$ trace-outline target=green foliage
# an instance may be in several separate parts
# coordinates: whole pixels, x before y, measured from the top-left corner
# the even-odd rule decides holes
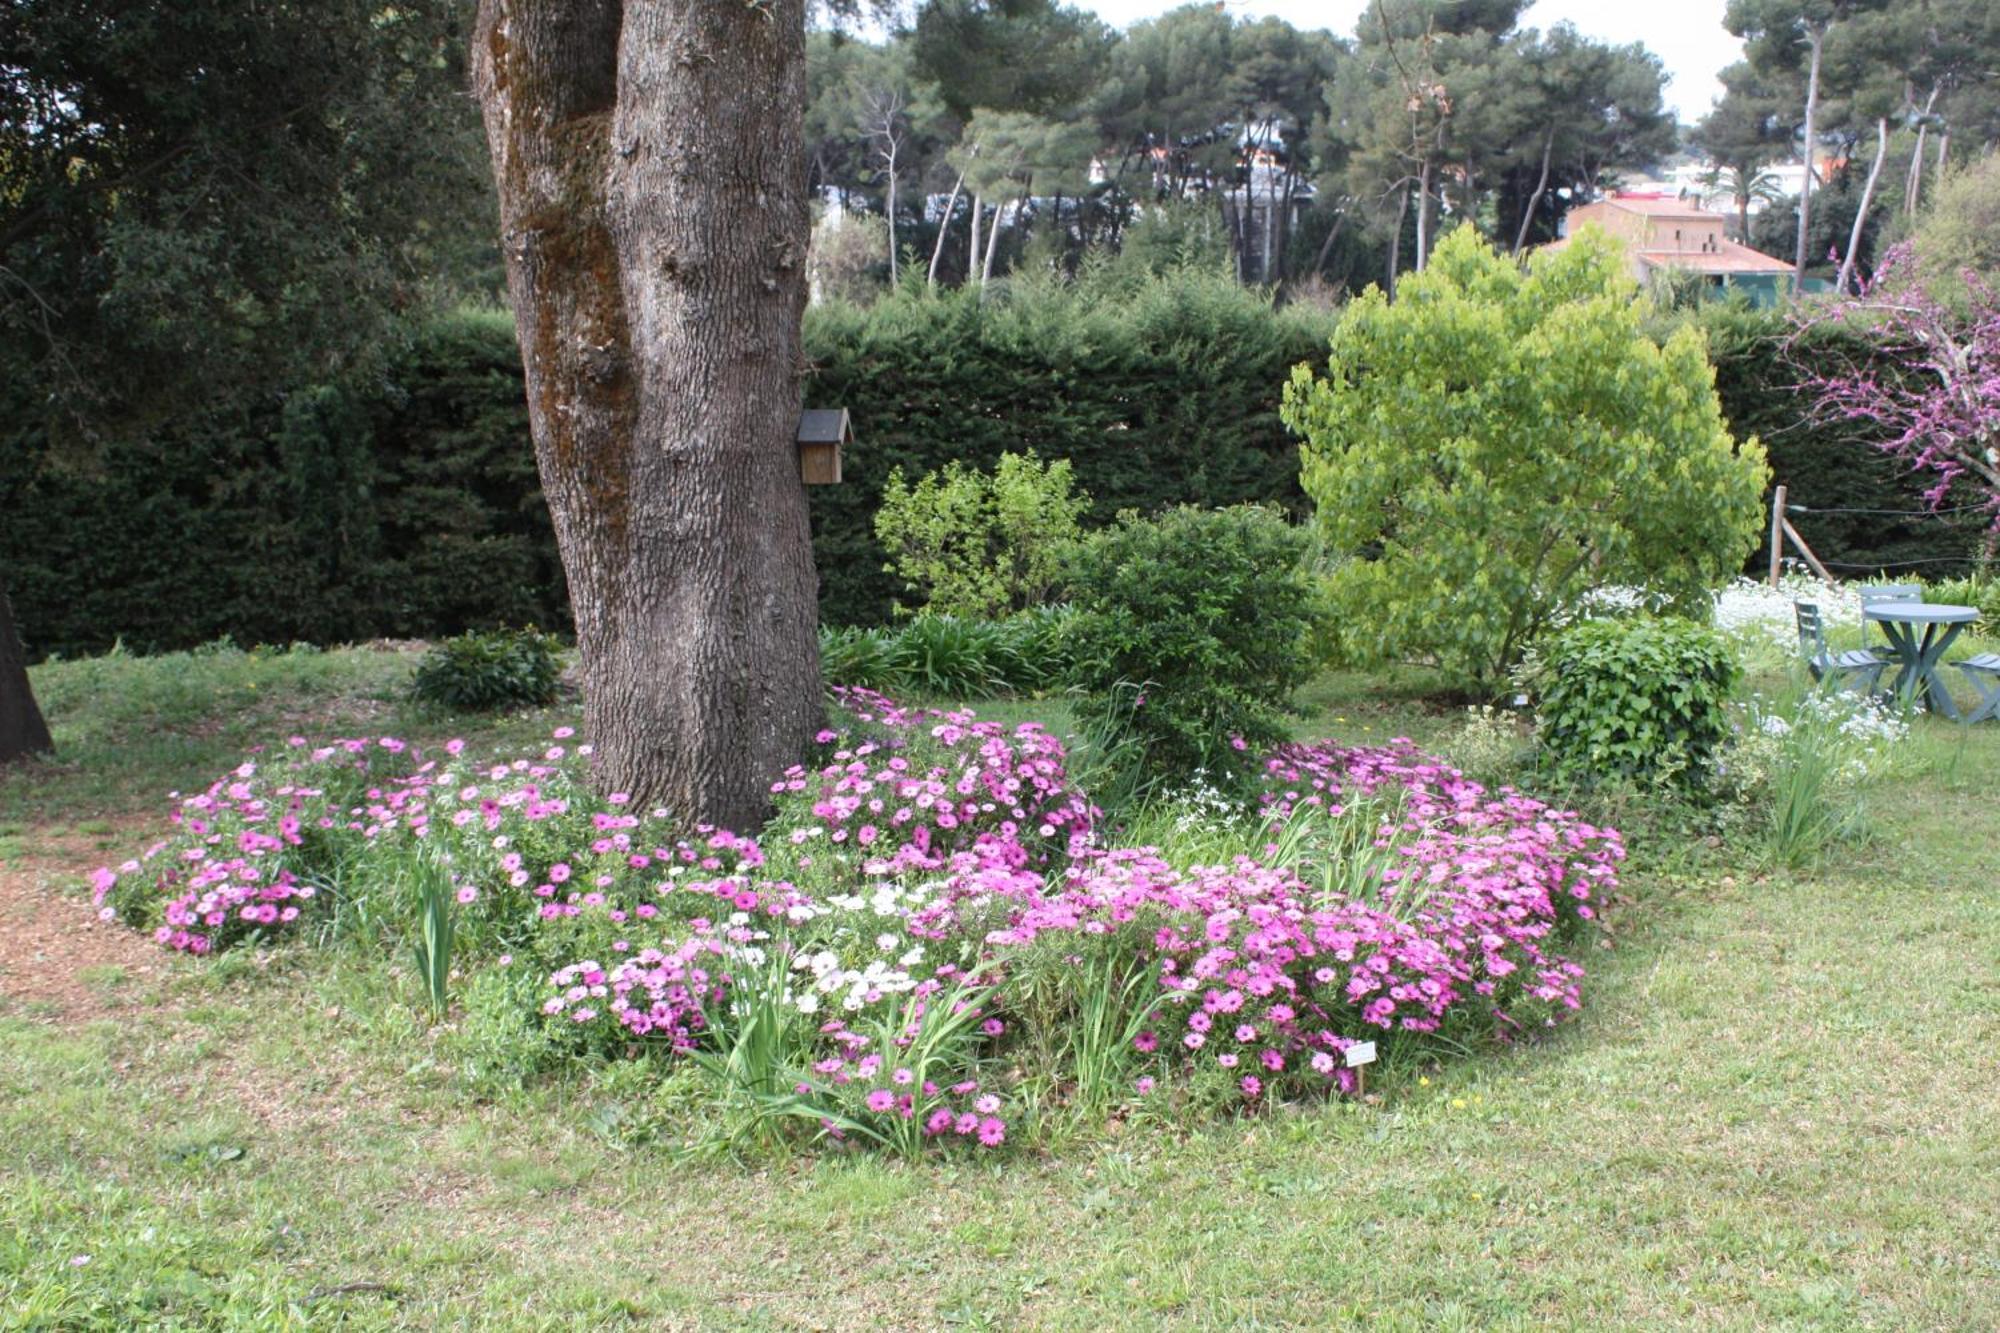
[[[1245,505],[1210,512],[1183,505],[1151,518],[1128,515],[1080,549],[1074,582],[1076,622],[1070,633],[1075,681],[1086,697],[1086,714],[1098,718],[1094,749],[1122,743],[1127,760],[1115,766],[1149,779],[1204,768],[1219,775],[1239,767],[1238,737],[1253,750],[1285,738],[1284,712],[1292,692],[1309,676],[1313,662],[1306,650],[1317,600],[1303,565],[1310,538],[1270,508]]]
[[[412,694],[421,700],[464,711],[488,711],[548,704],[555,698],[561,674],[557,640],[535,629],[472,632],[439,642],[426,654],[412,678]]]
[[[1986,573],[1944,581],[1931,588],[1926,600],[1943,604],[1971,606],[1979,609],[1985,626],[2000,626],[2000,579]]]
[[[413,963],[425,991],[432,1019],[441,1019],[448,1010],[454,936],[455,886],[449,867],[436,854],[421,854],[411,859],[409,867],[415,890],[418,927],[411,945]]]
[[[1089,506],[1089,495],[1074,492],[1072,466],[1064,459],[1043,464],[1031,450],[1026,454],[1003,453],[990,474],[954,460],[940,472],[926,472],[913,487],[905,482],[901,468],[891,469],[875,519],[876,534],[891,557],[891,567],[932,611],[948,615],[990,617],[1047,603],[1062,574],[1066,556],[1078,537],[1078,519]]]
[[[1067,678],[1069,659],[1067,632],[1074,616],[1066,606],[1037,607],[994,622],[923,613],[895,628],[823,627],[820,635],[822,676],[829,684],[861,686],[901,696],[962,697],[992,693],[1030,694],[1051,688]]]
[[[1641,307],[1613,244],[1585,233],[1560,252],[1538,256],[1526,273],[1463,227],[1443,241],[1426,271],[1405,279],[1393,306],[1375,289],[1347,306],[1335,334],[1326,379],[1300,366],[1286,391],[1285,420],[1303,435],[1302,474],[1335,564],[1328,576],[1340,656],[1355,663],[1427,657],[1460,681],[1491,688],[1593,586],[1624,583],[1692,604],[1741,565],[1761,530],[1758,500],[1767,473],[1757,441],[1734,442],[1722,420],[1701,336],[1686,327],[1657,344],[1640,329]]]
[[[1015,280],[981,304],[974,293],[897,293],[867,307],[819,304],[807,311],[808,402],[849,407],[859,441],[846,455],[843,485],[814,488],[811,497],[823,619],[835,624],[879,624],[889,619],[898,588],[873,522],[890,473],[920,476],[956,460],[968,468],[990,469],[1008,452],[1069,463],[1075,486],[1093,499],[1083,525],[1100,527],[1125,508],[1149,512],[1182,502],[1212,507],[1259,500],[1301,510],[1296,453],[1277,412],[1284,372],[1322,347],[1333,320],[1322,311],[1292,307],[1274,311],[1267,297],[1240,287],[1221,271],[1177,270],[1161,278],[1097,273],[1075,283]]]
[[[459,0],[342,0],[106,5],[93,0],[37,0],[0,7],[0,49],[8,52],[0,109],[0,371],[26,385],[38,412],[85,453],[104,429],[257,400],[337,367],[379,367],[379,354],[401,331],[399,314],[444,291],[476,289],[491,272],[491,193],[475,103],[465,95],[466,6]]]
[[[1963,273],[1969,270],[1990,286],[2000,284],[2000,154],[1990,153],[1947,174],[1920,220],[1911,239],[1917,254],[1920,274],[1930,289],[1946,293],[1963,292]]]
[[[1587,782],[1613,778],[1668,781],[1695,787],[1707,778],[1714,753],[1728,735],[1727,699],[1739,673],[1728,644],[1714,629],[1690,621],[1661,618],[1618,618],[1584,621],[1555,637],[1531,673],[1539,710],[1539,740],[1549,765],[1565,776]]]

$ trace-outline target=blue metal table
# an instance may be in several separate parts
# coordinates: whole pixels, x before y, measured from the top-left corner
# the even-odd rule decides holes
[[[1921,688],[1931,710],[1955,720],[1960,716],[1938,669],[1946,651],[1966,626],[1980,618],[1976,607],[1916,602],[1877,602],[1864,607],[1863,618],[1880,624],[1900,669],[1892,685],[1893,693],[1908,702]]]

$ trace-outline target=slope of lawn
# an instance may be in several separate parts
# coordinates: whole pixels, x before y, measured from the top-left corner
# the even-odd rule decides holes
[[[1993,1328],[2000,1322],[2000,733],[1919,720],[1895,772],[1868,791],[1867,836],[1807,874],[1763,874],[1752,851],[1639,821],[1613,948],[1592,955],[1581,1018],[1543,1043],[1427,1069],[1384,1069],[1369,1099],[1192,1127],[1131,1119],[1053,1151],[909,1166],[864,1156],[687,1162],[665,1151],[674,1107],[634,1070],[481,1103],[464,1092],[465,1049],[429,1032],[405,961],[297,951],[172,961],[91,921],[76,873],[164,825],[163,792],[223,771],[247,745],[297,731],[394,730],[423,739],[463,733],[464,722],[397,703],[408,654],[355,651],[249,660],[242,654],[45,666],[35,677],[68,763],[0,778],[0,908],[76,932],[76,996],[0,1007],[0,1325],[50,1328],[203,1327],[1328,1327],[1367,1320],[1389,1328],[1692,1327]],[[1310,690],[1308,731],[1362,742],[1405,733],[1438,744],[1453,718],[1380,680],[1329,676]],[[544,734],[554,714],[502,720],[483,737]],[[1059,707],[1017,700],[982,712],[1062,721]]]

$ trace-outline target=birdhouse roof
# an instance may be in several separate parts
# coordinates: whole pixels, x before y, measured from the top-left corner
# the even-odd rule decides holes
[[[848,409],[808,409],[800,413],[796,439],[798,443],[837,443],[852,442],[852,433]]]

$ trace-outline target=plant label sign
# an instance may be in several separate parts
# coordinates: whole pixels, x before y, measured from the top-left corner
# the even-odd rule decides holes
[[[1344,1053],[1346,1067],[1355,1068],[1374,1062],[1377,1057],[1376,1045],[1372,1042],[1359,1042],[1348,1046]]]

